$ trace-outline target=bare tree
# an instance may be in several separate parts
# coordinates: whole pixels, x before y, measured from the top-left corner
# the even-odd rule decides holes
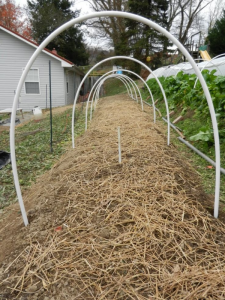
[[[87,47],[87,51],[89,55],[89,64],[92,65],[93,65],[102,60],[108,57],[113,56],[114,56],[114,51],[112,49],[106,50],[102,49],[98,46],[93,46],[89,45],[91,46]],[[101,65],[100,68],[102,67]]]
[[[109,43],[111,41],[110,45],[115,47],[121,40],[122,36],[126,29],[125,21],[124,18],[110,17],[100,17],[102,18],[91,20],[86,23],[88,27],[93,27],[95,30],[95,38],[107,39]],[[88,2],[93,11],[97,12],[104,11],[127,11],[127,0],[100,0],[98,1],[86,0],[84,1]]]
[[[187,43],[187,41],[191,34],[195,33],[197,31],[203,31],[203,26],[205,23],[202,16],[205,9],[214,0],[169,0],[168,21],[166,29],[177,37],[178,40],[183,44]],[[88,26],[94,28],[94,34],[95,38],[100,39],[105,39],[109,42],[111,46],[115,47],[115,53],[118,54],[116,46],[121,43],[121,39],[124,42],[123,47],[126,47],[126,41],[124,41],[125,31],[126,33],[127,27],[126,22],[124,18],[108,17],[101,17],[101,18],[88,21]],[[88,2],[93,11],[97,12],[104,11],[129,11],[129,0],[84,0]],[[215,10],[215,14],[217,13]]]
[[[220,19],[223,13],[223,9],[225,8],[225,4],[224,0],[217,0],[212,3],[211,3],[209,7],[208,22],[208,31],[213,28],[217,19]]]
[[[167,30],[171,31],[178,39],[181,43],[185,44],[188,38],[190,31],[192,31],[193,27],[197,28],[196,27],[196,24],[200,25],[199,22],[201,20],[200,16],[202,12],[213,0],[170,0],[169,17],[168,27]]]

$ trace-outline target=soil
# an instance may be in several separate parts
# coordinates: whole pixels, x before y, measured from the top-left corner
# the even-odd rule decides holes
[[[104,98],[99,102],[88,130],[76,140],[76,148],[68,150],[54,167],[40,178],[23,196],[30,225],[24,227],[18,204],[11,205],[0,216],[0,299],[42,300],[81,299],[190,299],[225,299],[225,294],[225,242],[224,211],[221,205],[220,220],[212,218],[213,198],[204,193],[199,176],[188,162],[176,149],[173,145],[167,146],[165,126],[159,123],[153,124],[153,111],[147,106],[142,113],[140,105],[123,95]],[[118,126],[121,132],[122,163],[118,163]]]

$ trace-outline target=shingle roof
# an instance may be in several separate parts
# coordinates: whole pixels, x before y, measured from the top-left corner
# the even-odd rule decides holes
[[[40,45],[35,42],[31,40],[26,38],[18,33],[6,27],[0,23],[0,30],[1,28],[5,31],[7,31],[11,34],[18,37],[18,38],[23,40],[28,43],[37,48]],[[74,63],[55,53],[50,50],[49,50],[46,48],[44,48],[43,51],[47,52],[53,56],[55,56],[57,58],[66,62],[72,66],[74,66]]]

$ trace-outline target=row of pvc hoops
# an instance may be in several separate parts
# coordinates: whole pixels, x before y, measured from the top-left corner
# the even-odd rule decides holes
[[[214,212],[214,217],[217,218],[219,211],[220,178],[220,152],[219,135],[216,116],[210,93],[203,77],[197,65],[191,56],[181,43],[171,34],[159,25],[145,18],[131,13],[115,11],[107,11],[101,12],[93,13],[76,18],[62,25],[48,36],[35,51],[29,60],[19,81],[14,99],[12,110],[10,133],[10,145],[12,169],[16,191],[20,207],[23,220],[26,227],[29,224],[24,204],[18,177],[15,148],[15,127],[16,109],[18,105],[19,97],[26,77],[32,65],[37,57],[41,52],[54,38],[67,29],[74,25],[89,19],[100,17],[119,17],[131,19],[145,24],[153,28],[163,34],[174,43],[190,63],[202,86],[209,108],[213,127],[215,146],[216,173],[215,178],[215,189]],[[109,58],[97,64],[86,74],[79,87],[76,93],[73,107],[72,124],[72,139],[73,147],[75,147],[74,138],[74,124],[75,108],[81,87],[85,80],[92,70],[102,63],[113,58]],[[168,130],[168,137],[167,142],[169,146],[170,140],[169,109],[168,104],[164,90],[157,77],[155,75],[155,78],[162,92],[166,107],[167,112]],[[121,56],[115,58],[129,59],[135,61],[143,66],[153,74],[150,68],[141,62],[133,58]],[[134,82],[124,76],[120,76],[120,79],[127,83],[129,83],[135,86]],[[155,107],[153,98],[151,92],[152,101],[155,115]]]
[[[90,116],[90,120],[92,119],[93,103],[93,99],[95,103],[95,109],[99,96],[99,92],[101,87],[105,80],[110,78],[115,77],[122,81],[127,88],[127,92],[130,97],[138,102],[137,94],[135,88],[134,91],[136,97],[134,98],[129,84],[124,77],[118,74],[109,76],[110,73],[115,73],[115,71],[109,71],[95,83],[91,90],[88,98],[86,107],[85,126],[85,130],[87,130],[87,126],[88,108],[90,100],[90,96],[91,96],[93,92],[93,95],[91,103]],[[162,76],[167,77],[173,75],[176,77],[179,72],[183,71],[185,65],[187,65],[187,62],[183,62],[181,67],[176,70],[175,74],[171,74],[170,69],[175,65],[170,65],[166,67],[162,68],[160,74],[155,74],[155,71],[151,72],[151,77],[155,79]],[[142,77],[135,73],[131,71],[125,69],[121,69],[120,71],[129,73],[134,75],[140,79],[143,83],[147,89],[150,95],[152,102],[154,117],[154,124],[156,121],[156,110],[153,96],[149,87],[146,82],[148,79],[145,82]],[[224,57],[225,53],[216,56],[210,60],[205,60],[201,58],[195,59],[195,61],[203,61],[207,63],[201,68],[198,64],[201,72],[205,69],[211,64],[215,69],[217,65],[214,62],[214,60],[220,57]],[[143,111],[143,100],[139,89],[136,85],[136,83],[127,77],[128,81],[132,81],[131,84],[134,89],[134,85],[135,86],[139,94],[141,101],[142,109]],[[99,62],[99,64],[94,66],[93,69],[95,69],[98,65],[103,63],[106,60]],[[225,58],[220,62],[220,66],[221,65],[225,64]],[[195,88],[198,80],[198,76],[195,81],[194,88]],[[170,134],[168,131],[168,143],[169,145]],[[167,100],[165,96],[164,99],[167,107]],[[112,57],[109,59],[114,59],[119,57]],[[222,75],[221,69],[218,69],[221,75]],[[162,87],[159,81],[159,85],[162,91]],[[72,121],[72,128],[74,128],[74,125]],[[74,140],[73,142],[73,149],[74,147]],[[135,61],[135,59],[129,58],[131,59]],[[139,60],[139,64],[141,63]],[[166,71],[169,70],[169,72]]]

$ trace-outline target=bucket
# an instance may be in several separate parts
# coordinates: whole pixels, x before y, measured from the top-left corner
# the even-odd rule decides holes
[[[36,106],[32,109],[34,116],[34,118],[37,120],[42,119],[42,111],[40,107]]]

